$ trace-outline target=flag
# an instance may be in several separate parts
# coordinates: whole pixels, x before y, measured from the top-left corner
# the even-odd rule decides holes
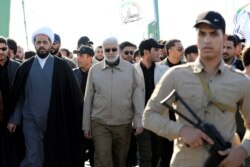
[[[136,0],[124,0],[126,1],[122,1],[121,10],[121,15],[123,23],[128,23],[138,21],[142,19],[141,14],[139,2]]]
[[[247,4],[243,6],[238,9],[234,16],[234,25],[235,23],[234,31],[233,33],[238,36],[241,38],[239,39],[246,39],[246,42],[249,43],[250,43],[250,3]]]

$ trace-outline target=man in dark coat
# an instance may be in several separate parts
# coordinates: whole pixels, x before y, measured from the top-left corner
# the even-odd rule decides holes
[[[7,41],[4,37],[0,37],[0,166],[3,167],[9,167],[16,166],[18,163],[19,156],[14,153],[16,153],[15,151],[16,145],[14,145],[16,140],[15,136],[9,134],[9,133],[6,128],[7,126],[8,117],[7,112],[7,105],[10,101],[9,96],[10,87],[16,71],[20,64],[20,63],[10,59],[8,56],[8,52]],[[16,139],[19,141],[22,139]],[[14,157],[16,158],[18,159],[14,159]],[[18,155],[21,155],[21,151],[20,154]]]
[[[73,69],[73,73],[75,74],[76,78],[81,89],[83,95],[85,94],[85,90],[87,81],[88,73],[89,69],[92,67],[93,63],[94,50],[91,47],[84,45],[79,48],[79,49],[74,51],[75,55],[76,53],[77,55],[78,68]],[[85,161],[89,160],[90,166],[93,167],[94,167],[94,146],[93,141],[94,140],[85,138],[83,133],[82,142],[82,147],[81,151],[82,158],[82,164],[84,167]]]
[[[30,167],[76,167],[80,166],[80,144],[82,111],[83,103],[82,104],[83,97],[74,75],[67,62],[59,58],[53,56],[49,54],[54,38],[54,32],[49,28],[45,27],[38,30],[34,33],[32,38],[37,54],[36,56],[28,60],[20,66],[15,76],[11,90],[12,104],[9,109],[10,113],[12,113],[8,124],[8,128],[11,133],[14,133],[17,125],[22,125],[25,143],[25,157],[20,166],[23,167],[29,166]]]

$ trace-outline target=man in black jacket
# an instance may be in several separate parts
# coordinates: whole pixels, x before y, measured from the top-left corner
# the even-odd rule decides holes
[[[78,68],[75,68],[73,71],[77,79],[79,85],[81,89],[83,96],[85,93],[86,84],[87,82],[88,72],[91,67],[93,63],[94,50],[91,47],[84,45],[79,48],[79,49],[74,51],[75,54],[77,54],[77,58]],[[94,148],[93,139],[88,139],[83,136],[82,139],[82,145],[81,154],[83,159],[81,162],[84,167],[84,165],[85,161],[89,160],[90,164],[91,167],[94,167]]]
[[[11,137],[13,136],[10,136],[6,128],[8,119],[7,110],[7,106],[10,101],[9,96],[10,87],[16,71],[20,64],[16,61],[12,60],[8,57],[8,52],[7,41],[4,37],[0,37],[0,149],[1,147],[0,154],[0,166],[3,167],[7,167],[14,166],[14,164],[16,164],[18,160],[17,161],[13,159],[9,159],[7,158],[12,158],[12,156],[6,156],[9,155],[15,152],[15,150],[11,150],[11,148],[10,148],[7,140],[15,140],[14,135],[12,139]]]

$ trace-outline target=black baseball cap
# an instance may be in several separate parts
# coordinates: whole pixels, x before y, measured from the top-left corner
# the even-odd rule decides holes
[[[196,22],[194,26],[195,27],[197,28],[201,23],[203,23],[207,24],[216,29],[222,29],[222,30],[225,34],[226,25],[225,21],[221,14],[215,11],[208,11],[204,12],[198,15],[198,18],[197,16]]]
[[[55,33],[54,34],[54,43],[59,43],[60,44],[61,43],[61,39],[59,35]]]
[[[142,54],[143,52],[144,49],[149,50],[151,50],[151,48],[162,48],[165,46],[159,43],[154,39],[152,38],[148,38],[150,39],[146,39],[142,41],[141,42],[139,45],[139,51],[142,56],[141,52]]]
[[[91,43],[93,46],[93,42],[91,41],[90,41],[89,37],[85,36],[83,36],[79,38],[77,45],[79,47],[82,45],[88,45],[88,47]]]
[[[74,50],[73,53],[76,54],[87,54],[91,56],[95,56],[93,55],[95,54],[93,49],[90,47],[86,45],[82,45],[78,50]]]
[[[244,38],[240,38],[238,35],[234,34],[235,38],[237,39],[237,43],[245,43],[246,41],[246,39]]]

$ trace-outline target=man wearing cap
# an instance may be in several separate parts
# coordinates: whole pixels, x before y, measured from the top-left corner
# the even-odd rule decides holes
[[[167,66],[156,64],[156,62],[158,62],[160,54],[160,49],[164,46],[160,44],[155,40],[156,39],[150,38],[142,41],[139,45],[139,52],[141,56],[141,61],[138,61],[140,62],[134,64],[134,66],[139,75],[140,81],[141,81],[141,85],[143,85],[144,95],[143,99],[144,101],[144,106],[146,106],[147,102],[151,95],[155,87],[165,72],[168,68]],[[140,166],[145,167],[152,167],[157,166],[158,163],[161,157],[161,152],[160,150],[162,146],[160,137],[159,137],[154,133],[148,130],[144,130],[142,134],[137,136],[137,140],[139,148]],[[151,146],[154,145],[154,147]],[[165,166],[167,165],[162,165]]]
[[[237,45],[235,51],[235,56],[239,59],[243,58],[241,57],[242,53],[242,52],[245,46],[246,40],[245,38],[240,38],[238,35],[234,34],[234,35],[237,40]]]
[[[90,40],[87,36],[83,36],[79,38],[77,44],[77,48],[78,50],[81,46],[85,45],[90,47],[93,48],[93,44],[95,44],[91,41]],[[71,60],[76,64],[77,67],[77,57],[74,56]],[[97,60],[93,59],[93,61],[94,63],[99,62]]]
[[[167,56],[166,49],[165,51],[164,47],[160,49],[160,59],[161,61],[165,59]],[[164,46],[165,46],[165,45],[167,41],[165,40],[159,40],[158,43]]]
[[[90,41],[89,37],[85,36],[81,36],[83,37],[80,37],[77,43],[77,48],[79,48],[83,45],[86,45],[90,47],[94,47],[93,46],[94,43],[91,41]]]
[[[186,62],[194,62],[198,56],[198,50],[197,45],[191,45],[189,46],[185,49],[184,53],[186,60]]]
[[[88,76],[84,101],[83,124],[82,128],[84,131],[85,138],[93,138],[95,149],[95,166],[100,167],[125,167],[130,141],[132,125],[133,120],[136,131],[135,132],[135,136],[143,132],[141,116],[144,107],[143,98],[143,91],[139,81],[138,74],[132,64],[120,58],[119,51],[119,44],[117,39],[113,37],[109,37],[103,41],[104,60],[90,68]]]
[[[51,47],[50,52],[53,56],[55,56],[59,57],[63,59],[67,62],[71,69],[77,68],[76,67],[75,63],[66,57],[62,55],[60,51],[61,43],[61,39],[59,35],[55,33],[54,36],[54,41]]]
[[[94,51],[91,47],[84,45],[79,48],[79,49],[74,51],[75,55],[76,53],[77,55],[78,68],[73,69],[73,71],[77,79],[79,85],[81,89],[83,95],[85,95],[85,89],[87,81],[88,73],[88,72],[92,65],[92,60],[94,55]],[[84,155],[82,156],[83,160],[82,165],[84,166],[85,161],[89,160],[91,166],[93,167],[94,165],[94,148],[93,141],[92,139],[88,139],[83,136],[82,141],[83,139],[83,143],[81,151],[83,151],[80,153]]]
[[[10,92],[10,96],[12,100],[12,104],[10,107],[11,117],[8,124],[8,130],[12,133],[14,133],[18,125],[22,126],[25,143],[25,156],[20,166],[23,167],[42,167],[63,166],[67,167],[80,166],[80,148],[82,104],[82,94],[72,71],[65,61],[57,57],[50,54],[50,50],[54,40],[54,33],[50,28],[46,27],[37,30],[32,37],[32,41],[36,50],[36,55],[23,63],[21,67],[17,70],[12,87]]]
[[[199,129],[195,128],[181,117],[176,117],[176,122],[162,116],[167,110],[160,103],[167,95],[175,89],[184,100],[190,107],[204,122],[212,124],[218,131],[226,142],[232,143],[232,148],[216,152],[221,156],[226,156],[224,160],[220,163],[220,166],[227,167],[237,167],[241,165],[246,157],[250,154],[250,135],[249,131],[250,125],[250,80],[244,75],[233,68],[226,65],[222,59],[223,46],[226,38],[225,33],[226,24],[224,19],[219,13],[212,11],[207,11],[199,15],[194,26],[197,31],[197,46],[199,50],[199,55],[195,62],[186,64],[169,69],[164,75],[156,87],[143,113],[143,126],[151,130],[159,135],[175,141],[174,153],[171,162],[171,167],[184,167],[203,166],[210,155],[208,151],[208,146],[215,143],[209,136]],[[232,142],[234,139],[236,129],[235,116],[238,107],[239,108],[246,127],[246,133],[242,142],[240,145],[234,145]],[[168,103],[174,102],[174,107],[180,112],[196,123],[197,121],[179,100],[172,100]]]

